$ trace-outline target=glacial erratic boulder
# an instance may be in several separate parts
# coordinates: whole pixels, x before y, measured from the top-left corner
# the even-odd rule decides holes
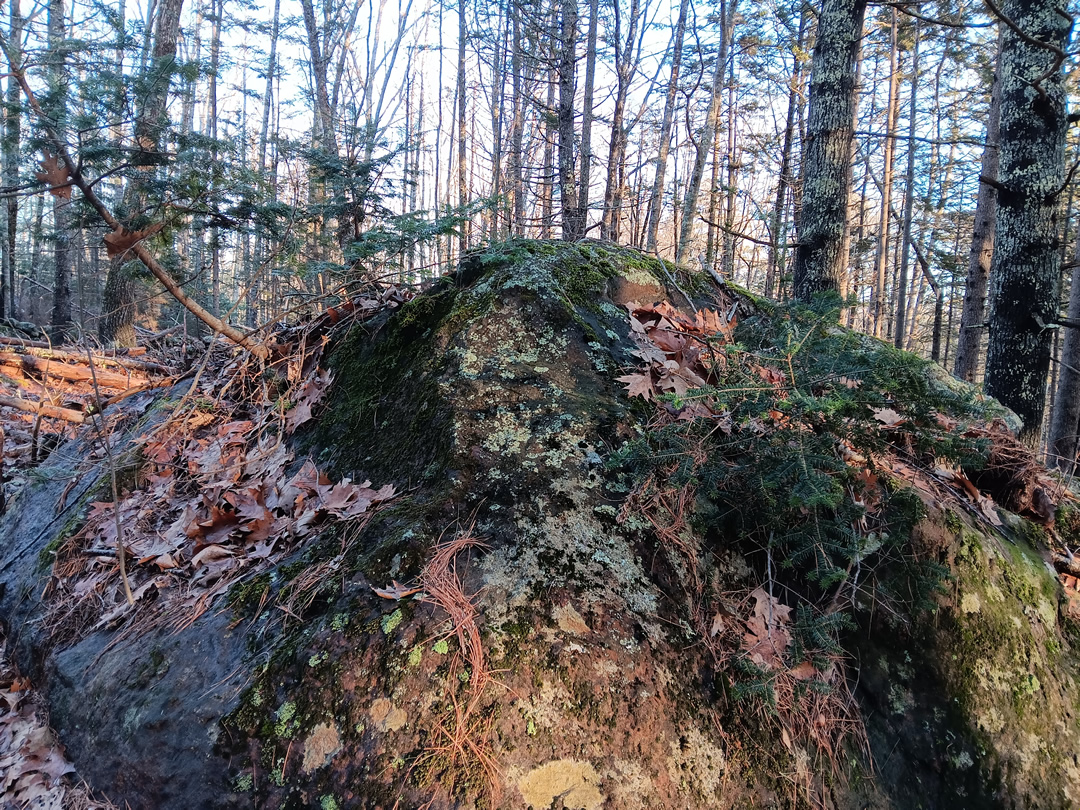
[[[46,691],[59,735],[83,776],[114,801],[147,808],[703,808],[747,806],[1067,808],[1080,804],[1077,665],[1058,580],[1039,554],[1047,533],[1031,521],[955,495],[994,436],[973,424],[981,406],[964,391],[936,386],[917,360],[827,326],[828,313],[780,309],[628,249],[591,241],[571,244],[519,240],[467,255],[457,273],[395,309],[358,323],[329,346],[332,382],[315,419],[296,433],[288,479],[308,457],[329,479],[393,484],[397,496],[353,522],[318,524],[280,561],[236,582],[192,623],[160,623],[140,634],[108,624],[60,638],[50,635],[46,546],[76,529],[24,519],[55,499],[60,485],[43,478],[2,518],[2,613],[18,640],[21,662]]]

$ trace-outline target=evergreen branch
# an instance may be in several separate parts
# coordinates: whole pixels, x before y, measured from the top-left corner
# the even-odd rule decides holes
[[[129,249],[181,305],[215,331],[248,350],[259,359],[266,359],[269,355],[269,350],[265,344],[219,319],[187,295],[167,270],[145,246],[142,242],[137,242]],[[67,147],[54,128],[47,123],[48,119],[27,80],[23,69],[12,67],[10,74],[18,82],[32,110],[39,120],[53,151],[65,163],[71,178],[70,184],[80,189],[85,200],[91,205],[108,227],[115,231],[124,227],[94,191],[92,184],[86,180]],[[4,51],[10,62],[14,65],[9,45],[4,37],[0,34],[0,48]]]

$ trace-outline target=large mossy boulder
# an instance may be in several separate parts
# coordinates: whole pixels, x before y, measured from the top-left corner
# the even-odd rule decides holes
[[[864,548],[858,561],[904,562],[899,582],[921,587],[919,598],[850,596],[846,622],[827,623],[838,606],[790,616],[789,637],[829,629],[846,650],[826,660],[791,646],[750,662],[746,654],[756,608],[766,630],[778,628],[770,611],[791,611],[808,578],[788,573],[751,531],[763,503],[800,515],[796,492],[738,495],[755,443],[740,446],[739,474],[713,481],[705,458],[684,469],[692,497],[666,512],[683,522],[650,520],[640,506],[646,478],[660,468],[630,464],[638,449],[689,422],[688,401],[630,399],[619,378],[642,366],[626,304],[718,309],[726,322],[770,319],[763,305],[637,252],[606,244],[515,241],[467,256],[458,271],[397,310],[352,327],[329,355],[335,379],[323,413],[297,440],[298,450],[335,475],[395,484],[400,497],[348,535],[327,531],[268,574],[237,584],[216,611],[177,631],[163,628],[146,638],[102,628],[75,640],[51,639],[43,626],[41,548],[64,529],[29,525],[19,516],[57,496],[47,480],[30,488],[1,524],[4,619],[22,622],[22,662],[43,681],[58,732],[82,774],[119,804],[149,808],[608,808],[832,807],[843,808],[1063,808],[1080,806],[1077,659],[1059,618],[1060,585],[1039,554],[1041,529],[1010,515],[1001,530],[922,494],[926,505],[892,482],[881,493],[907,509],[907,532]],[[710,436],[769,435],[786,417],[778,411],[745,420],[711,412]],[[875,342],[852,338],[862,365],[835,369],[843,388],[893,354]],[[791,431],[823,440],[850,464],[852,439],[829,435],[825,419]],[[761,447],[773,465],[790,440]],[[775,383],[755,360],[747,365],[766,387]],[[908,391],[881,394],[900,404]]]

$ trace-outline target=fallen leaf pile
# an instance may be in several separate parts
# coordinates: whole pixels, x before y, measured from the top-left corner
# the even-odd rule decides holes
[[[682,399],[692,389],[702,388],[716,382],[715,370],[726,362],[721,346],[730,340],[735,326],[734,314],[729,318],[712,309],[700,309],[691,318],[665,302],[653,305],[642,305],[632,302],[627,304],[631,327],[631,336],[637,347],[630,352],[644,361],[645,367],[639,371],[616,378],[625,385],[629,396],[639,396],[647,400],[656,400],[658,395],[670,393]],[[701,396],[674,406],[664,402],[664,410],[676,419],[687,421],[698,418],[716,419],[724,430],[730,429],[730,419],[722,409],[714,409],[709,397]]]
[[[64,810],[73,806],[89,810],[111,810],[112,805],[91,799],[84,787],[71,784],[75,770],[44,718],[45,714],[39,708],[39,698],[25,678],[21,678],[6,660],[4,645],[0,643],[0,806],[7,808],[31,808],[35,810]]]
[[[308,459],[295,458],[287,437],[315,416],[333,377],[319,362],[329,338],[320,334],[326,318],[320,318],[298,330],[278,333],[272,375],[244,352],[224,347],[164,423],[136,440],[141,460],[137,485],[122,493],[117,506],[109,499],[92,503],[83,526],[58,550],[48,593],[51,616],[60,637],[72,638],[90,629],[117,626],[135,615],[181,627],[195,620],[237,580],[266,569],[333,523],[365,523],[378,507],[396,495],[393,486],[373,487],[370,481],[331,480]],[[117,528],[118,523],[134,605],[127,601],[119,572]],[[357,310],[369,313],[376,308],[360,306]]]

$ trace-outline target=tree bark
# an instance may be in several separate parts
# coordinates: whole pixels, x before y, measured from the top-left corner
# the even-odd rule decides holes
[[[621,13],[619,0],[613,2],[614,26],[613,36],[615,53],[616,90],[611,129],[610,146],[604,197],[604,207],[601,224],[601,238],[617,241],[619,237],[621,214],[624,167],[629,134],[624,123],[626,103],[631,81],[637,70],[638,60],[635,54],[638,20],[640,13],[640,0],[631,0],[629,15],[629,26],[624,46],[621,40]]]
[[[458,205],[463,213],[468,202],[466,127],[467,123],[466,90],[465,82],[466,72],[465,68],[467,31],[466,20],[466,0],[458,0],[458,56],[457,79],[458,116],[457,123],[458,134],[457,153]],[[463,255],[468,250],[470,234],[471,220],[465,219],[461,224],[459,243],[459,255]]]
[[[70,239],[71,235],[70,198],[66,199],[59,195],[53,195],[53,250],[54,264],[53,307],[51,315],[52,339],[59,343],[64,342],[71,327],[71,260]],[[63,0],[50,0],[48,8],[48,38],[49,42],[48,71],[49,88],[48,101],[50,113],[63,138],[66,130],[67,106],[67,85],[65,60],[65,12]]]
[[[867,0],[824,0],[819,17],[817,39],[813,54],[804,165],[805,176],[794,272],[795,296],[802,301],[810,302],[817,293],[841,292],[847,257],[842,253],[848,214],[848,190],[851,180],[851,144],[853,136],[853,115],[855,66]]]
[[[919,68],[919,21],[916,19],[911,69],[909,118],[908,127],[907,161],[905,179],[906,184],[904,205],[903,236],[899,269],[898,291],[895,322],[894,345],[898,348],[904,348],[907,328],[907,292],[915,194],[914,184],[915,178],[916,132]]]
[[[737,0],[723,0],[721,7],[723,18],[722,35],[712,83],[710,101],[703,130],[697,143],[695,158],[683,204],[682,219],[676,251],[676,264],[682,263],[689,248],[697,213],[697,202],[707,160],[712,149],[717,125],[730,45],[733,35]]]
[[[576,241],[584,236],[584,223],[578,203],[578,192],[575,171],[574,137],[576,56],[578,13],[577,0],[562,0],[561,11],[561,27],[557,71],[559,95],[557,116],[558,134],[558,165],[562,220],[562,239],[568,241]]]
[[[993,184],[998,179],[1001,91],[1001,42],[1000,37],[980,172],[980,176],[992,182],[980,182],[976,206],[964,297],[954,368],[954,374],[963,380],[974,384],[981,357],[988,283],[994,248],[994,237],[997,215],[997,191]]]
[[[1080,431],[1080,329],[1068,328],[1064,330],[1058,383],[1049,431],[1047,454],[1049,464],[1055,466],[1068,476],[1075,471]],[[1080,322],[1080,234],[1077,235],[1067,317],[1074,322]]]
[[[180,16],[184,0],[162,0],[157,12],[153,54],[144,76],[147,91],[142,97],[142,104],[135,121],[135,144],[141,155],[142,166],[129,180],[124,192],[125,211],[130,212],[142,207],[136,204],[144,195],[147,176],[161,159],[159,149],[161,137],[167,127],[166,104],[175,65]],[[99,335],[106,345],[131,346],[135,344],[134,322],[136,294],[138,283],[126,261],[127,253],[111,260],[103,298]]]
[[[663,190],[671,139],[678,82],[681,64],[689,0],[681,0],[676,25],[672,49],[672,67],[668,85],[664,111],[659,140],[659,146],[652,193],[649,205],[649,215],[647,227],[646,249],[650,252],[656,253],[662,205]]]
[[[1053,0],[1008,0],[1002,4],[1002,13],[1027,35],[1023,38],[1011,27],[1005,29],[1001,62],[1000,179],[994,253],[990,271],[990,311],[985,390],[1019,415],[1023,423],[1019,438],[1032,448],[1038,445],[1042,427],[1050,353],[1050,333],[1043,325],[1057,321],[1060,266],[1058,200],[1064,184],[1065,137],[1067,128],[1064,80],[1061,61],[1050,48],[1063,55],[1071,22]]]
[[[803,69],[802,57],[807,13],[804,4],[800,12],[798,32],[793,50],[794,56],[792,74],[790,82],[780,169],[772,214],[770,231],[771,243],[768,249],[765,283],[765,296],[770,299],[774,296],[778,276],[781,271],[786,239],[783,232],[787,190],[795,184],[791,174],[796,112],[797,107],[801,106],[801,77]]]
[[[20,0],[9,0],[9,44],[8,77],[4,113],[4,130],[2,148],[2,171],[4,185],[12,189],[18,185],[18,167],[21,133],[21,122],[20,87],[13,73],[21,67],[24,18],[20,15]],[[4,235],[3,265],[0,269],[0,316],[16,317],[15,290],[16,262],[15,258],[18,215],[18,195],[11,194],[6,201],[6,227]]]

